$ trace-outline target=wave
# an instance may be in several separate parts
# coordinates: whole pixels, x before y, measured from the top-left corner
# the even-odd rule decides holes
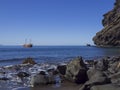
[[[17,61],[21,61],[25,59],[26,58],[14,58],[12,59],[4,59],[0,60],[0,62],[6,62]]]

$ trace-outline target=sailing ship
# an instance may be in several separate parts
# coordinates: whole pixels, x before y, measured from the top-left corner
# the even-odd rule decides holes
[[[27,43],[27,38],[25,41],[25,45],[24,43],[23,47],[28,48],[34,47],[33,46],[31,42],[31,39],[29,43]]]

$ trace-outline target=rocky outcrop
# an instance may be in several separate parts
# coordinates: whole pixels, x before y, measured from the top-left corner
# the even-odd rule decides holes
[[[55,78],[57,77],[52,74],[45,74],[48,72],[41,71],[40,73],[33,76],[32,77],[30,83],[32,87],[39,86],[40,85],[44,85],[56,83],[56,79]]]
[[[79,84],[80,83],[85,83],[83,82],[87,81],[87,68],[83,61],[82,57],[78,57],[74,59],[75,60],[70,61],[66,67],[66,71],[65,78],[71,81]]]
[[[105,47],[110,46],[120,46],[120,0],[116,0],[116,4],[115,2],[113,10],[109,11],[108,13],[104,14],[104,20],[103,18],[102,23],[104,27],[101,31],[97,33],[95,37],[93,37],[93,40],[96,45],[99,46]]]
[[[90,67],[88,71],[87,70],[88,82],[87,80],[84,84],[79,90],[120,90],[120,57],[118,56],[119,57],[115,56],[117,57],[110,57],[99,59],[99,61],[94,61],[93,67]]]
[[[32,59],[34,58],[29,57],[27,58],[24,60],[23,60],[22,64],[36,64],[36,62]]]

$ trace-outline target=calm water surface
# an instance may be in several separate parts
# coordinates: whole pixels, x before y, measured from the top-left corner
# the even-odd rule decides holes
[[[91,46],[93,47],[81,46],[35,46],[31,48],[25,48],[21,46],[0,46],[0,66],[4,65],[17,64],[21,63],[24,59],[24,58],[29,57],[35,58],[34,59],[35,61],[40,63],[41,62],[56,63],[61,62],[68,61],[73,58],[78,56],[82,56],[85,59],[93,59],[106,56],[113,56],[120,55],[120,48],[102,48]]]

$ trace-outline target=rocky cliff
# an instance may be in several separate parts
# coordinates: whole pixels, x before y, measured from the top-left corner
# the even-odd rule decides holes
[[[94,43],[98,46],[105,46],[103,47],[110,46],[120,46],[120,0],[116,0],[115,5],[114,3],[114,8],[110,11],[103,15],[104,16],[104,20],[103,18],[102,23],[104,27],[100,32],[96,33],[96,36],[94,37],[93,38]]]

